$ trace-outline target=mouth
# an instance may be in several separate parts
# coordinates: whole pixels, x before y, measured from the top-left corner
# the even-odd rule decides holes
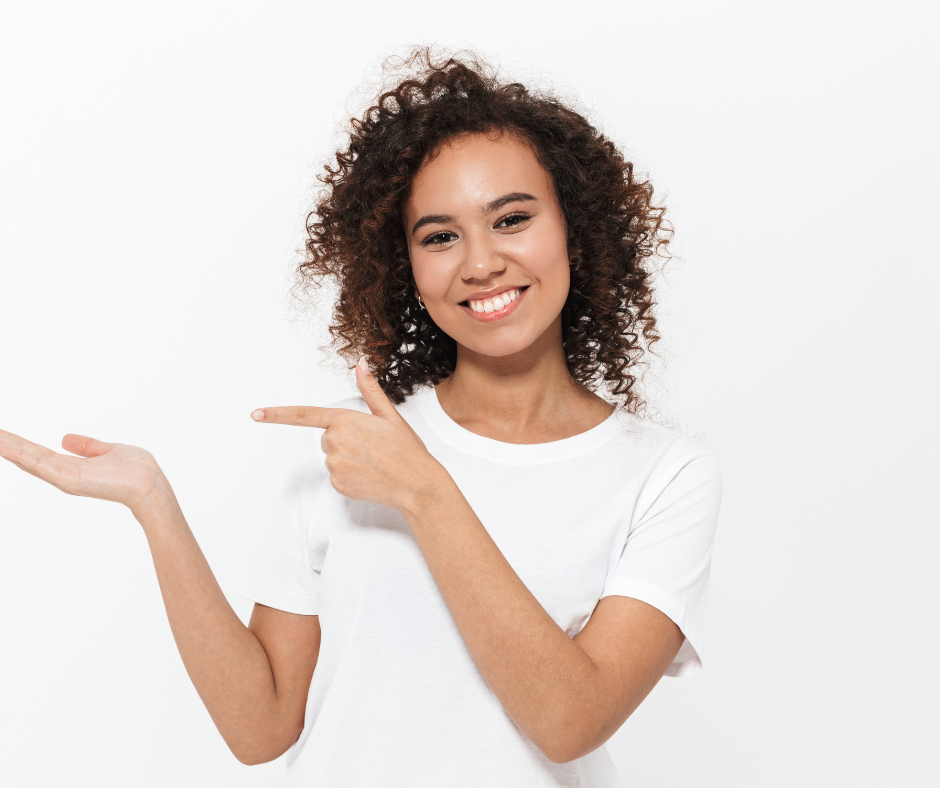
[[[515,310],[530,286],[523,287],[504,291],[491,298],[478,300],[468,300],[461,302],[460,306],[474,318],[483,322],[492,322],[506,316]]]

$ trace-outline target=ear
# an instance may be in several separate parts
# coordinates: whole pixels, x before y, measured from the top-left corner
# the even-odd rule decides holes
[[[576,244],[574,244],[572,240],[569,240],[567,253],[569,266],[575,265],[574,260],[582,254],[583,250]]]

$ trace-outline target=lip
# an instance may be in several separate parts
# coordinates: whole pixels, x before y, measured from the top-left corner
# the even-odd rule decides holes
[[[521,290],[525,287],[529,287],[526,285],[507,285],[494,288],[488,291],[478,291],[469,295],[464,299],[465,301],[476,300],[485,300],[490,299],[502,293],[517,289]]]
[[[509,287],[491,291],[485,297],[490,298],[508,290],[519,289],[521,294],[513,301],[501,309],[489,313],[483,312],[474,312],[469,306],[459,305],[464,311],[477,321],[487,323],[499,321],[512,313],[523,299],[528,291],[529,287],[525,285],[525,289],[513,287]],[[472,300],[482,300],[478,296]]]

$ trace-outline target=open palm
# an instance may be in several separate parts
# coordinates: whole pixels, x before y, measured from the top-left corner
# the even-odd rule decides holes
[[[132,508],[148,498],[164,476],[152,454],[144,449],[131,445],[107,443],[84,436],[69,434],[62,439],[62,447],[76,456],[58,453],[0,429],[0,455],[25,471],[69,494],[114,501]]]

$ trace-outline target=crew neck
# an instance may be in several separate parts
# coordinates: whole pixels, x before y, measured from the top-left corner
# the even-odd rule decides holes
[[[412,398],[435,430],[448,442],[461,450],[478,455],[486,459],[514,463],[547,462],[569,458],[592,450],[621,430],[618,420],[618,411],[614,410],[603,422],[584,432],[561,440],[532,444],[517,444],[504,442],[479,435],[466,429],[450,418],[441,406],[434,386],[425,386],[415,392]]]

